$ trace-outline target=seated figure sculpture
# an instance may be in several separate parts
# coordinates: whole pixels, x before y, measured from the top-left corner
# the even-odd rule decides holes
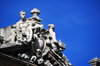
[[[38,21],[36,21],[35,19],[38,18],[40,22],[41,20],[38,18],[38,16],[36,16],[36,15],[39,15],[37,14],[36,9],[34,9],[31,11],[32,14],[33,14],[33,17],[27,19],[25,19],[25,15],[27,14],[23,11],[20,12],[20,17],[21,17],[20,21],[15,24],[15,25],[13,25],[15,27],[11,29],[11,34],[13,34],[6,40],[8,42],[10,41],[10,43],[15,43],[15,37],[17,37],[17,40],[19,42],[19,41],[22,42],[23,41],[23,42],[26,41],[28,42],[31,41],[32,38],[32,34],[33,34],[32,29],[35,29],[40,27],[42,29],[43,28],[43,25],[39,23]],[[26,35],[26,37],[23,39],[23,36],[22,35]],[[35,19],[32,18],[34,17]],[[31,21],[30,19],[32,19]],[[34,10],[35,10],[35,11]],[[33,12],[33,13],[32,13]],[[35,12],[35,13],[34,12]],[[34,15],[35,14],[35,15]],[[35,17],[36,17],[36,18]]]
[[[26,22],[27,24],[26,24],[26,31],[24,33],[26,33],[27,36],[27,42],[30,42],[32,40],[32,37],[36,37],[37,33],[39,33],[43,29],[44,26],[40,23],[41,19],[38,16],[40,14],[40,11],[38,9],[35,8],[33,10],[31,10],[31,13],[33,16],[32,17],[26,19]],[[38,30],[38,29],[40,29]],[[23,28],[22,28],[23,29]],[[24,28],[25,29],[25,28]],[[22,33],[23,33],[23,32]],[[35,36],[34,36],[35,35]]]
[[[23,11],[20,12],[21,20],[18,22],[17,22],[16,26],[17,24],[16,30],[17,28],[17,39],[18,41],[22,40],[22,33],[25,33],[25,28],[23,27],[27,26],[25,24],[26,20],[25,17],[26,13]]]
[[[50,35],[52,39],[51,40],[51,44],[54,51],[57,51],[57,45],[56,47],[55,43],[58,43],[56,39],[56,35],[54,31],[55,26],[53,24],[49,24],[48,27],[49,27],[48,30]]]
[[[49,29],[48,29],[53,40],[53,42],[57,42],[56,37],[56,35],[54,31],[55,27],[53,24],[50,24],[48,25]]]
[[[17,35],[17,38],[21,37],[20,34],[20,23],[25,22],[27,20],[25,19],[26,13],[23,11],[20,12],[20,17],[21,17],[20,21],[13,25],[11,31],[11,35],[6,41],[11,43],[15,43],[15,38]]]

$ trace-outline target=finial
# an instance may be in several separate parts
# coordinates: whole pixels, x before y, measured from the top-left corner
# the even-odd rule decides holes
[[[37,8],[33,8],[35,9],[31,10],[31,14],[36,13],[38,13],[39,16],[40,12]]]

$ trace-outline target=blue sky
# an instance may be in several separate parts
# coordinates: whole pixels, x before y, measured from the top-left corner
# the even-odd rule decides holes
[[[20,20],[20,16],[19,15],[20,11],[25,11],[26,13],[26,18],[28,18],[32,16],[30,13],[30,11],[34,8],[38,8],[40,10],[40,14],[39,16],[42,20],[42,22],[41,22],[44,26],[45,29],[48,29],[48,24],[54,24],[55,26],[55,30],[57,38],[57,40],[61,39],[66,45],[66,50],[63,52],[67,57],[72,64],[74,64],[74,66],[90,66],[88,62],[92,59],[96,57],[99,57],[100,59],[100,0],[0,0],[0,28],[15,24],[16,22]]]

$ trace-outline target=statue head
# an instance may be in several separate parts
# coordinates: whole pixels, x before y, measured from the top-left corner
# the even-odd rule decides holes
[[[20,13],[20,17],[23,19],[25,19],[26,13],[25,11],[21,11]]]
[[[53,24],[50,24],[48,25],[49,29],[53,29],[53,32],[55,27]]]

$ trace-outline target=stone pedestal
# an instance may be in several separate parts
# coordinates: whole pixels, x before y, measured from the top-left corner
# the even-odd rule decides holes
[[[89,64],[92,66],[100,66],[100,59],[97,57],[95,57],[95,58],[89,61]]]

